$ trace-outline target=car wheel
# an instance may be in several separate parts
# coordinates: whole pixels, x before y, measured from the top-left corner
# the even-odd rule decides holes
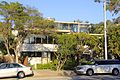
[[[92,69],[88,69],[86,73],[88,76],[92,76],[94,72],[93,71]]]
[[[119,74],[119,70],[117,69],[113,69],[112,74],[116,76]]]
[[[20,71],[22,72],[18,72],[17,77],[20,78],[24,78],[25,76],[24,72]]]

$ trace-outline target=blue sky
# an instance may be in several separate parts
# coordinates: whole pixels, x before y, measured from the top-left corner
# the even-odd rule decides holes
[[[17,1],[21,3],[25,6],[28,5],[37,9],[43,14],[43,17],[49,17],[54,18],[58,21],[71,21],[78,20],[78,19],[84,22],[85,21],[89,21],[91,23],[98,23],[104,20],[103,11],[103,4],[95,3],[94,0],[3,0],[5,1],[13,2]],[[107,13],[107,19],[113,20],[112,19],[117,17],[120,16],[120,13],[114,16],[112,16],[112,12],[111,14],[108,10]],[[1,2],[2,0],[0,0]]]

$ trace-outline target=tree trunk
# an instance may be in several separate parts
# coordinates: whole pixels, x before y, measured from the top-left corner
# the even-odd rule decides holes
[[[7,44],[5,44],[7,50],[7,54],[8,54],[10,58],[10,62],[14,62],[10,53],[9,48]]]
[[[75,55],[77,56],[77,63],[75,64],[79,65],[80,55],[80,54]]]
[[[20,62],[18,60],[18,53],[17,52],[15,53],[16,63]]]
[[[19,39],[19,40],[16,44],[16,48],[14,48],[15,55],[16,63],[19,63],[19,58],[18,60],[19,56],[18,57],[19,49],[20,49],[22,42],[21,41],[22,37],[20,40],[18,37],[17,41]]]
[[[64,65],[67,59],[66,57],[65,59],[60,60],[62,59],[56,59],[58,60],[57,71],[60,71]]]
[[[14,49],[15,55],[15,62],[18,63],[18,53],[16,49]]]

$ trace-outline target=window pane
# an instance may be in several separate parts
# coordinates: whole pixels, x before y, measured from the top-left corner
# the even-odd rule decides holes
[[[0,69],[4,69],[8,67],[6,66],[8,65],[4,64],[0,66]]]
[[[14,66],[15,65],[11,64],[10,63],[9,68],[14,68]]]
[[[17,64],[14,63],[13,65],[15,68],[22,67],[21,65]]]

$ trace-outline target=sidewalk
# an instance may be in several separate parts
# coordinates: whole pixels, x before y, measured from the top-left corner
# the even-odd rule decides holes
[[[59,72],[50,70],[33,70],[34,72],[34,76],[37,77],[51,77],[64,76],[72,76],[76,75],[74,72],[69,70],[70,71],[66,70],[60,71]]]

